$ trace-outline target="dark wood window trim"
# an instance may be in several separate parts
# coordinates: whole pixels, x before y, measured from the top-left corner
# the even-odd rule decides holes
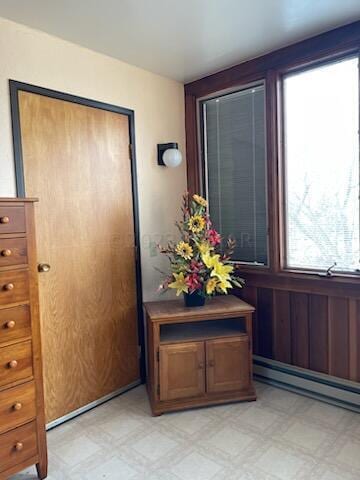
[[[283,185],[283,143],[281,134],[282,110],[282,76],[287,73],[300,70],[355,54],[360,50],[360,21],[358,21],[270,53],[185,85],[185,115],[186,127],[188,188],[190,192],[201,191],[203,186],[198,128],[198,101],[202,98],[228,89],[241,88],[247,84],[265,80],[266,91],[267,140],[269,227],[269,242],[270,260],[268,269],[241,265],[241,271],[250,283],[264,287],[273,285],[280,289],[293,289],[297,291],[307,291],[314,288],[316,292],[355,297],[360,297],[359,277],[355,275],[335,275],[326,279],[322,273],[284,269],[284,247],[283,216],[284,194]]]

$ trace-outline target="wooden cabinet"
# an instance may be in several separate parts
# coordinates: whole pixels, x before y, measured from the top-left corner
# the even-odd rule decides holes
[[[5,479],[31,465],[36,464],[39,478],[44,479],[47,474],[47,461],[41,355],[37,275],[34,223],[34,206],[32,200],[22,199],[0,199],[0,479]]]
[[[160,374],[160,400],[166,400],[203,395],[205,391],[205,354],[203,342],[190,342],[188,343],[174,344],[164,345],[160,346],[160,356],[159,360]]]
[[[233,296],[214,298],[203,307],[185,308],[182,301],[150,302],[145,304],[147,322],[148,378],[147,386],[152,409],[154,415],[185,408],[243,400],[255,400],[256,396],[252,381],[252,317],[253,307]]]
[[[247,390],[250,386],[250,369],[249,346],[249,340],[247,335],[237,338],[225,338],[206,341],[207,375],[207,393],[243,390]]]

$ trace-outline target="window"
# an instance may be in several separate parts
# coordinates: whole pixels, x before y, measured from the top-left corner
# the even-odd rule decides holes
[[[359,271],[359,91],[358,58],[348,58],[342,60],[286,76],[284,82],[285,195],[286,204],[285,213],[286,250],[285,255],[286,267],[313,270],[326,270],[335,263],[334,271],[343,272]]]
[[[264,84],[207,100],[202,102],[203,134],[203,142],[207,197],[209,202],[209,210],[215,227],[224,237],[233,236],[238,243],[232,259],[246,263],[266,265],[268,261],[267,234],[267,218],[266,171],[265,160],[266,156],[265,139],[265,99]]]

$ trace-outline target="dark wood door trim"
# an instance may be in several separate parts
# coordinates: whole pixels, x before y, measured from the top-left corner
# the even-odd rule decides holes
[[[133,215],[134,217],[134,232],[136,255],[136,263],[135,267],[136,271],[136,279],[138,322],[139,348],[141,348],[140,365],[140,374],[142,382],[146,380],[145,357],[144,329],[142,303],[142,282],[141,275],[139,221],[139,213],[136,158],[135,127],[135,112],[130,109],[98,101],[57,91],[13,80],[9,80],[10,97],[14,158],[16,180],[17,196],[24,198],[26,194],[25,189],[21,134],[19,103],[18,95],[20,91],[36,94],[68,102],[116,113],[127,116],[129,124],[130,153],[132,184]]]

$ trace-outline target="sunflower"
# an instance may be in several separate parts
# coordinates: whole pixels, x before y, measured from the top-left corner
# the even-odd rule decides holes
[[[194,194],[193,197],[194,201],[203,207],[207,207],[207,203],[208,204],[206,200],[202,197],[200,195]]]
[[[192,258],[193,254],[193,250],[191,246],[187,243],[182,241],[178,243],[175,249],[176,253],[186,260],[190,260]]]
[[[188,224],[188,226],[191,231],[196,234],[196,233],[200,233],[205,227],[205,219],[200,215],[194,215],[189,219]]]

